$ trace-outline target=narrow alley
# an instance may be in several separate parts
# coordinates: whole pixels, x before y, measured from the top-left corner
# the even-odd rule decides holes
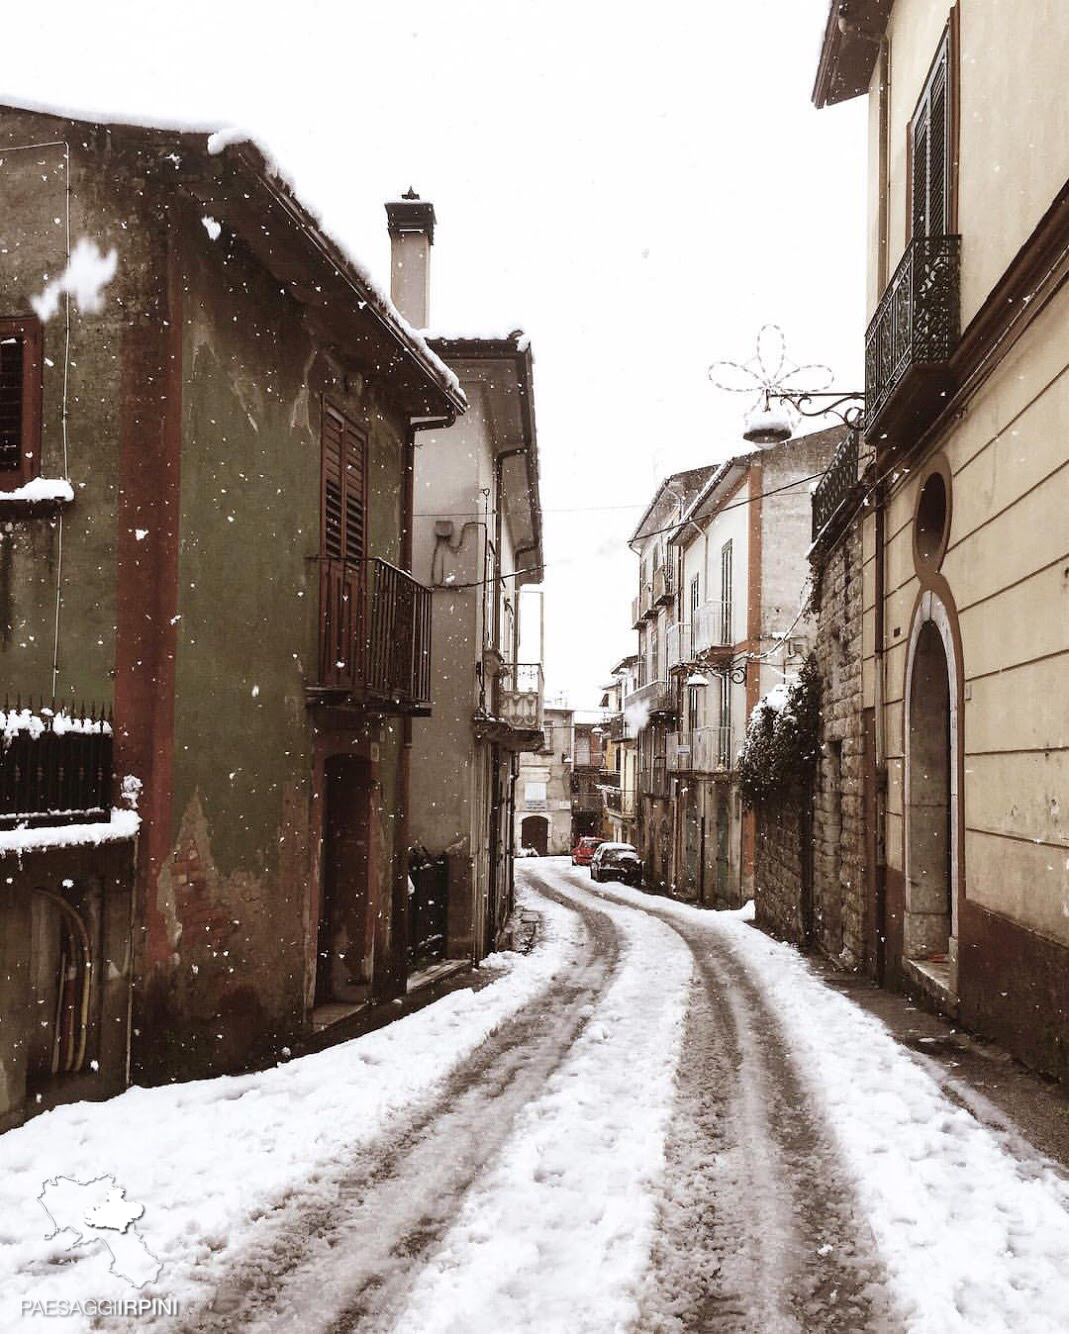
[[[502,973],[477,993],[459,993],[374,1034],[261,1074],[130,1093],[105,1105],[57,1109],[52,1131],[72,1131],[65,1169],[77,1176],[81,1157],[105,1166],[149,1208],[143,1235],[166,1271],[160,1287],[181,1298],[177,1318],[97,1319],[99,1329],[390,1331],[407,1334],[454,1331],[850,1331],[1059,1330],[1069,1303],[1069,1183],[1060,1169],[1018,1138],[975,1120],[879,1022],[819,978],[796,952],[753,929],[744,913],[709,913],[617,885],[592,886],[586,870],[552,858],[518,868],[522,910],[540,922],[530,953],[488,961]],[[0,1143],[5,1156],[2,1210],[10,1225],[41,1119]],[[92,1249],[63,1266],[29,1268],[34,1293],[84,1290],[105,1260]],[[187,1134],[188,1196],[154,1196],[175,1186],[159,1157],[179,1116]],[[344,1120],[346,1080],[364,1093]]]

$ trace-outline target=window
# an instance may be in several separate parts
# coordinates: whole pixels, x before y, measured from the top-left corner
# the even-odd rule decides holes
[[[729,671],[721,671],[718,678],[719,690],[719,724],[717,740],[717,762],[720,767],[730,768],[731,764],[731,680]]]
[[[950,93],[949,86],[950,29],[944,35],[924,89],[918,102],[910,127],[910,168],[911,194],[910,217],[912,239],[945,235],[950,229]]]
[[[689,591],[690,646],[690,656],[694,657],[696,652],[698,611],[700,598],[700,575],[695,575],[690,582]]]
[[[687,690],[687,727],[691,732],[699,729],[699,687],[689,686]]]
[[[721,644],[733,644],[733,548],[732,541],[728,540],[721,549]]]
[[[358,679],[361,662],[365,576],[366,506],[366,437],[359,427],[334,408],[324,404],[322,426],[321,605],[321,680],[324,685],[351,686]]]
[[[15,490],[38,474],[40,469],[42,339],[40,323],[32,319],[0,319],[0,490]]]

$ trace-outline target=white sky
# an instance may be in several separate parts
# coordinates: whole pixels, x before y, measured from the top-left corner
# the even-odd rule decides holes
[[[860,101],[818,113],[809,102],[828,0],[669,0],[639,6],[578,0],[304,0],[300,5],[189,0],[177,6],[97,0],[91,6],[67,1],[43,8],[19,6],[5,16],[0,97],[243,127],[269,146],[303,197],[381,284],[389,286],[384,201],[412,185],[435,205],[439,222],[432,257],[431,327],[449,332],[527,330],[534,352],[546,543],[546,690],[568,690],[573,705],[593,704],[613,662],[635,646],[628,615],[638,573],[626,540],[660,476],[734,453],[744,399],[715,390],[705,374],[711,360],[750,357],[761,323],[779,322],[794,361],[829,363],[843,387],[860,387],[863,320],[864,107]]]

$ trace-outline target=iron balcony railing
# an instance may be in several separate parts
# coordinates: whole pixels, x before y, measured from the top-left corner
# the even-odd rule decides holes
[[[94,708],[70,713],[43,707],[25,709],[18,700],[13,709],[6,704],[0,716],[0,826],[22,824],[33,826],[93,822],[108,819],[113,802],[113,739],[111,714]]]
[[[644,683],[625,699],[625,712],[631,713],[636,720],[636,730],[638,725],[638,719],[643,711],[648,710],[649,714],[674,710],[674,700],[668,681],[663,678]]]
[[[631,789],[611,789],[605,792],[606,807],[609,811],[624,818],[633,818],[635,811],[635,792]]]
[[[673,571],[671,565],[664,565],[655,569],[653,576],[652,596],[654,605],[668,604],[674,596]]]
[[[631,604],[631,615],[632,627],[636,629],[642,624],[643,616],[640,598],[634,598]]]
[[[404,710],[429,707],[431,695],[431,643],[432,593],[408,574],[382,559],[374,558],[359,563],[327,558],[320,562],[320,644],[319,683],[321,687],[364,692],[369,699]]]
[[[813,494],[812,509],[812,538],[814,542],[853,490],[858,480],[859,450],[858,432],[851,430],[838,449],[827,471]]]
[[[670,671],[686,662],[690,659],[690,642],[691,634],[689,622],[677,621],[667,627],[665,643],[666,669]]]
[[[669,734],[667,741],[667,761],[669,770],[675,772],[714,773],[730,770],[732,763],[731,743],[732,731],[730,724],[725,724]]]
[[[729,647],[733,644],[733,603],[729,598],[705,602],[695,610],[691,624],[690,651],[692,657],[710,649]]]
[[[870,433],[877,427],[882,415],[904,386],[912,370],[945,366],[960,337],[960,235],[917,237],[909,245],[882,298],[867,331],[865,352],[866,428]]]
[[[544,680],[542,664],[537,663],[504,664],[498,676],[499,695],[497,715],[516,729],[541,731],[543,727],[544,693]]]

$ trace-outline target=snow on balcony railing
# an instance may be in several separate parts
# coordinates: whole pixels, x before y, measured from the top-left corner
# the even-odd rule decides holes
[[[72,713],[40,705],[36,709],[24,708],[19,700],[13,709],[8,703],[0,714],[0,825],[52,825],[94,822],[106,819],[113,802],[112,717],[101,708],[81,709]]]

